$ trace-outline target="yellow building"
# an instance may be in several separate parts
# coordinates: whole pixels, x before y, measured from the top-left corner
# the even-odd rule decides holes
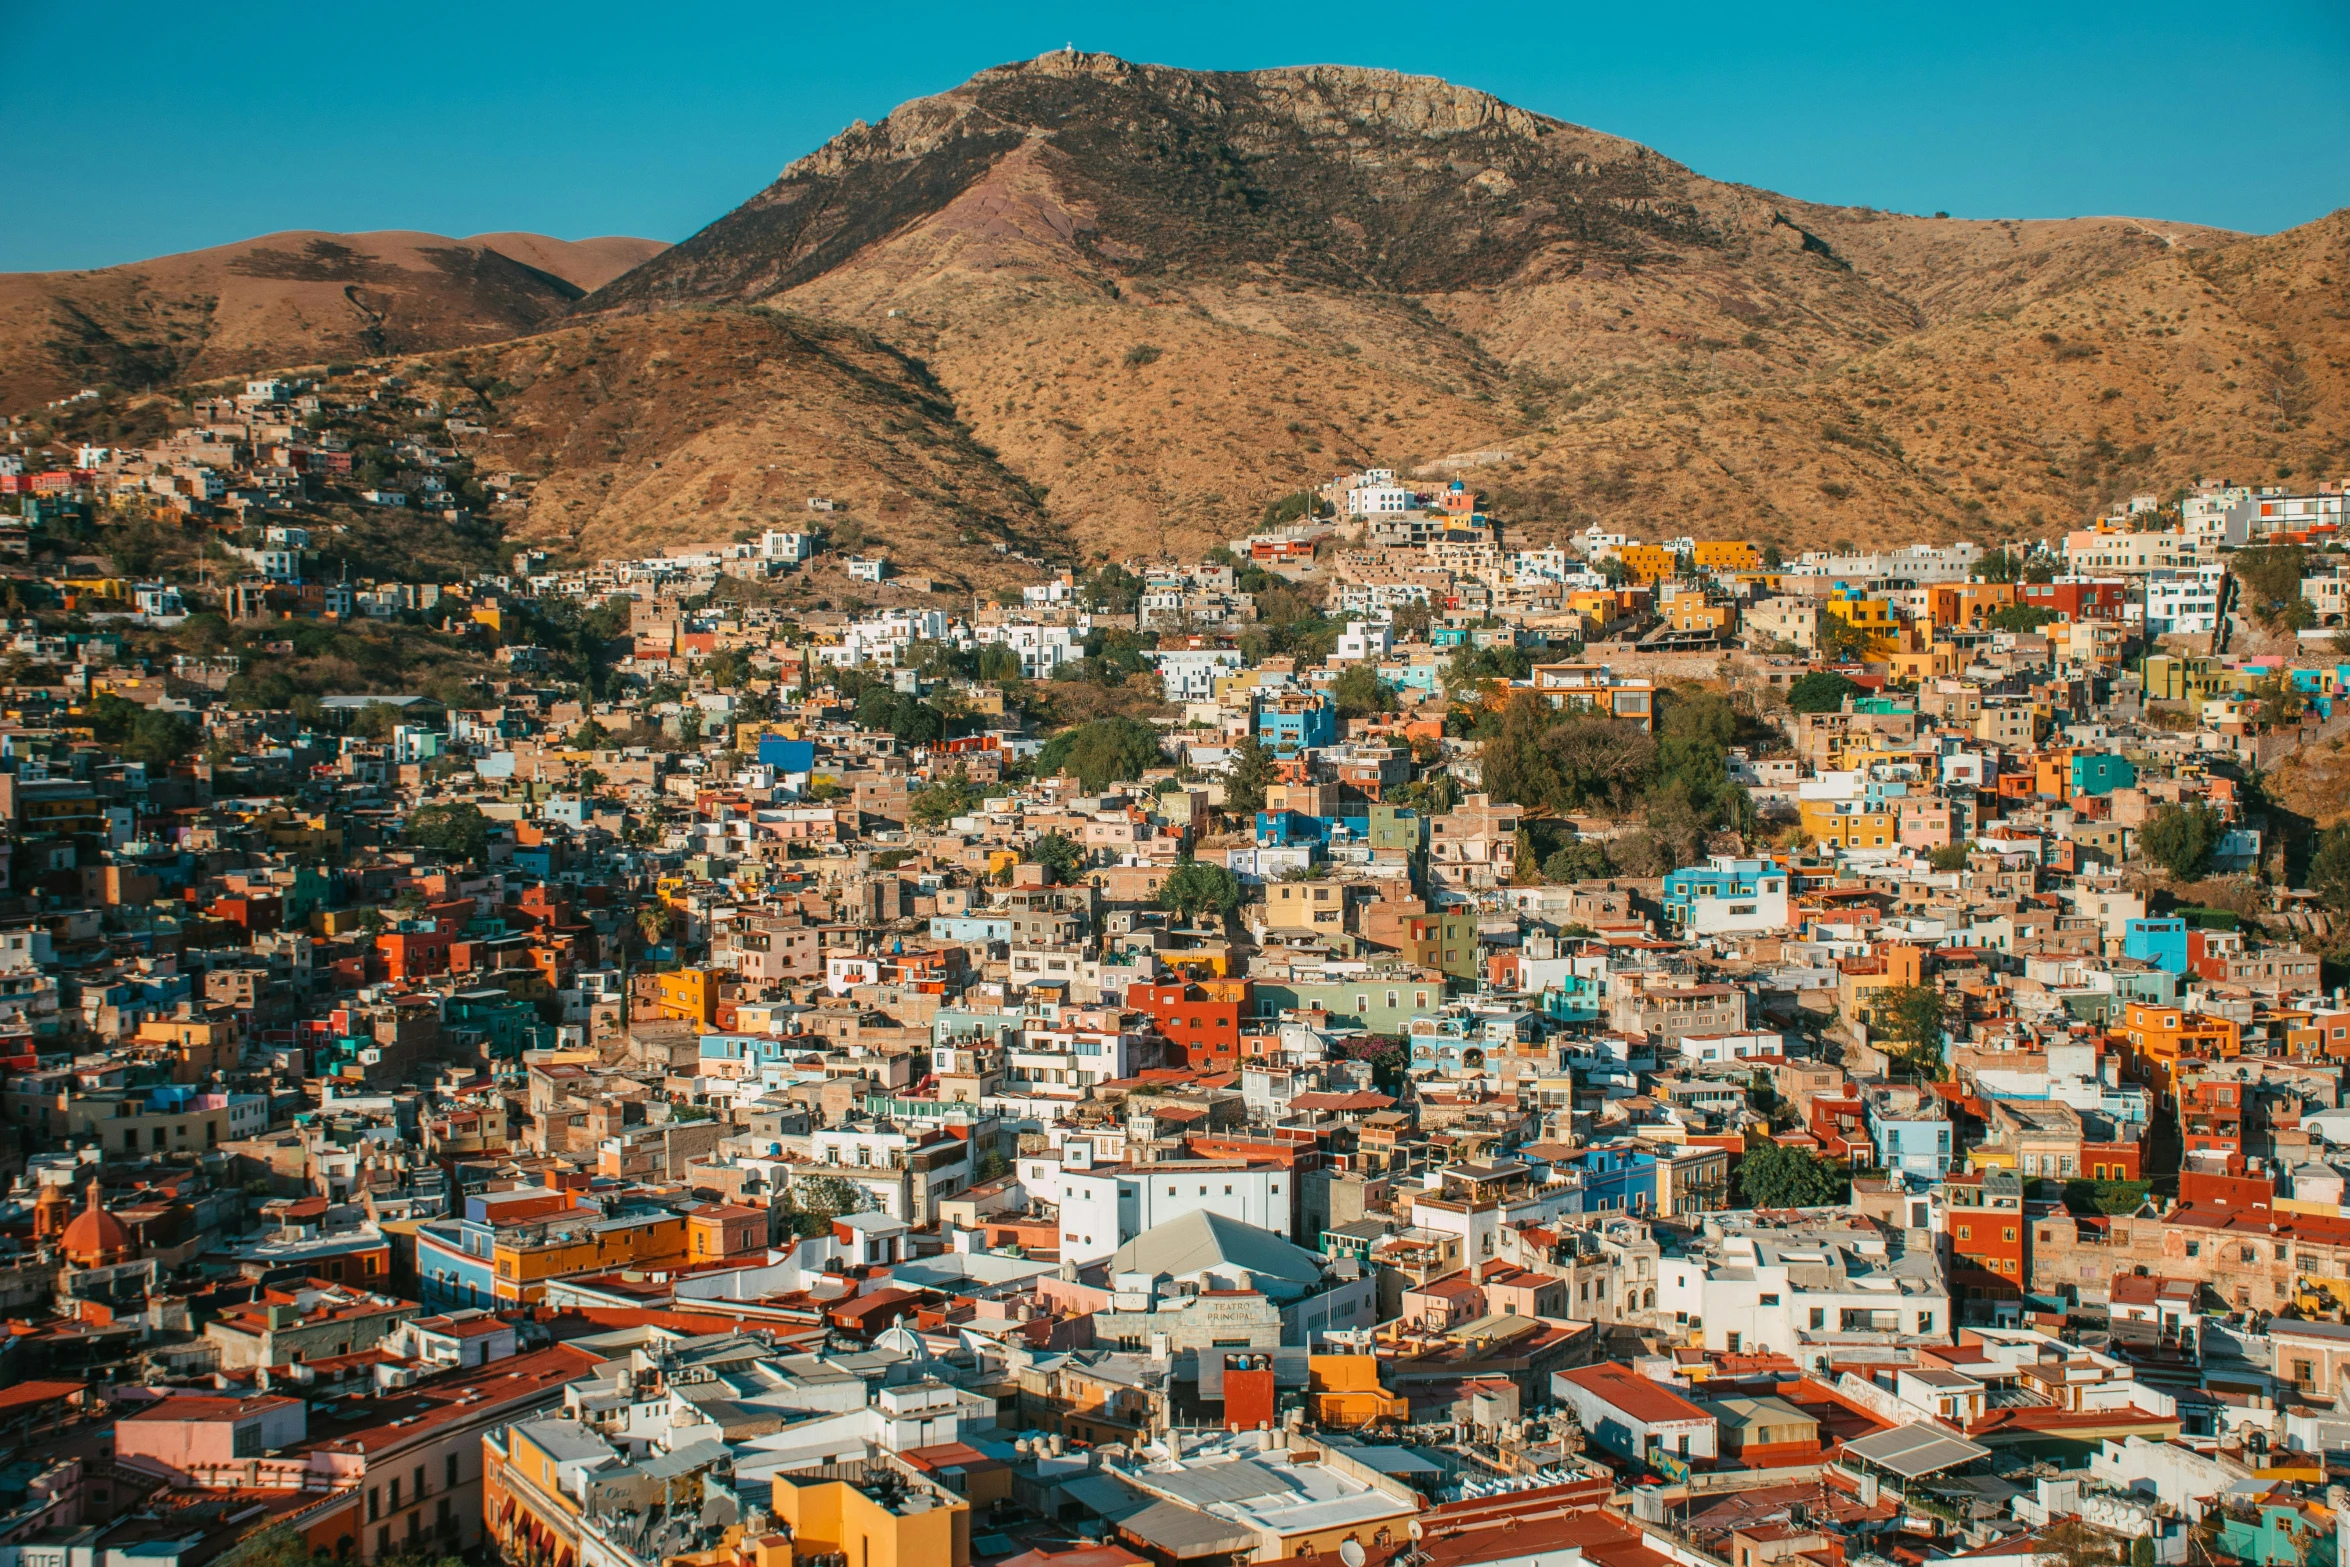
[[[1344,885],[1325,881],[1272,882],[1265,889],[1265,923],[1268,929],[1287,930],[1311,930],[1321,928],[1331,933],[1343,929],[1346,899]]]
[[[1901,622],[1887,600],[1846,592],[1833,594],[1820,605],[1824,616],[1832,617],[1867,639],[1866,650],[1870,657],[1882,656],[1900,646]]]
[[[715,1022],[719,988],[716,976],[706,969],[686,968],[653,974],[648,1006],[652,1016],[692,1022],[707,1025]]]
[[[547,1281],[610,1269],[659,1267],[681,1263],[687,1259],[688,1229],[686,1217],[663,1209],[608,1218],[562,1216],[562,1220],[523,1229],[511,1238],[501,1237],[493,1248],[496,1299],[502,1303],[534,1304],[543,1298]]]
[[[1631,544],[1623,547],[1616,553],[1636,582],[1648,584],[1671,580],[1679,571],[1679,558],[1675,551],[1660,545]]]
[[[1848,848],[1883,848],[1898,842],[1897,813],[1882,801],[1803,801],[1799,803],[1800,823],[1806,842]]]
[[[242,1048],[241,1030],[228,1018],[214,1019],[149,1019],[140,1023],[133,1044],[157,1052],[171,1061],[171,1081],[189,1086],[207,1081],[215,1071],[235,1071],[239,1065]]]
[[[1945,642],[1930,642],[1920,650],[1893,652],[1888,658],[1890,678],[1897,681],[1920,682],[1954,676],[1962,666],[1961,656],[1957,647]]]
[[[1357,1430],[1387,1421],[1400,1426],[1410,1421],[1408,1400],[1387,1390],[1379,1380],[1379,1357],[1368,1354],[1326,1354],[1309,1356],[1306,1402],[1309,1419],[1323,1429]]]
[[[1700,540],[1694,542],[1690,553],[1695,567],[1708,572],[1745,572],[1761,570],[1764,564],[1761,549],[1751,542],[1742,540]]]

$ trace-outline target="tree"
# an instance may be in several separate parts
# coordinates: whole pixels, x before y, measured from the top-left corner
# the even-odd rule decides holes
[[[1074,773],[1087,792],[1098,792],[1116,781],[1135,778],[1161,760],[1158,731],[1149,724],[1123,717],[1112,717],[1077,726],[1052,738],[1039,753],[1036,768],[1038,776],[1051,776],[1064,772]]]
[[[1066,884],[1083,868],[1087,852],[1077,843],[1057,830],[1042,835],[1031,845],[1027,855],[1027,861],[1049,869],[1056,881]]]
[[[1346,718],[1363,717],[1394,712],[1398,706],[1397,696],[1379,677],[1376,667],[1367,660],[1352,662],[1331,685],[1331,692],[1338,714]]]
[[[489,822],[477,806],[469,803],[425,805],[408,818],[406,836],[411,843],[469,863],[481,863],[486,859]]]
[[[150,710],[139,714],[120,746],[121,754],[128,760],[142,763],[152,769],[161,769],[183,760],[195,750],[200,739],[200,732],[193,721],[178,714]]]
[[[1877,1035],[1901,1049],[1886,1051],[1901,1074],[1938,1079],[1943,1073],[1942,1042],[1946,1002],[1939,989],[1927,984],[1895,986],[1875,993],[1869,1008]]]
[[[673,912],[667,904],[657,899],[640,904],[637,908],[635,922],[645,948],[649,949],[661,946],[668,940],[673,924]]]
[[[1242,900],[1242,887],[1230,869],[1187,858],[1180,862],[1162,886],[1157,900],[1160,907],[1174,911],[1187,922],[1202,913],[1211,913],[1226,920],[1238,909]]]
[[[351,731],[362,738],[377,741],[389,740],[401,720],[400,710],[389,703],[371,701],[362,706],[351,722]]]
[[[2201,876],[2226,829],[2219,813],[2199,801],[2186,806],[2166,806],[2159,810],[2141,831],[2139,840],[2142,856],[2160,866],[2176,880],[2189,881]]]
[[[2245,609],[2264,626],[2272,628],[2284,622],[2292,604],[2305,603],[2300,586],[2311,554],[2297,546],[2265,546],[2235,551],[2228,561],[2228,572],[2237,579]]]
[[[2036,633],[2045,625],[2060,618],[2056,611],[2044,607],[2022,604],[2009,604],[1997,609],[1988,616],[1985,623],[1991,630],[2015,633]]]
[[[1929,863],[1935,872],[1948,873],[1966,869],[1971,850],[1969,844],[1961,842],[1937,847],[1929,851]]]
[[[828,1233],[835,1218],[865,1210],[869,1206],[867,1192],[855,1183],[839,1176],[819,1175],[797,1178],[779,1198],[788,1224],[796,1234],[805,1237]]]
[[[1232,751],[1225,782],[1226,810],[1235,814],[1254,814],[1263,808],[1267,784],[1273,779],[1276,763],[1272,752],[1252,735],[1244,738]]]
[[[958,768],[955,772],[913,793],[908,800],[909,819],[915,827],[935,831],[954,818],[968,812],[981,798],[981,791],[969,781],[965,770]]]
[[[1863,688],[1845,676],[1829,671],[1814,671],[1793,682],[1787,693],[1788,706],[1797,713],[1824,713],[1841,711],[1845,698],[1861,694]]]
[[[1780,546],[1774,542],[1767,542],[1761,547],[1760,558],[1763,569],[1770,572],[1780,571],[1784,563],[1784,556]]]
[[[2307,875],[2307,889],[2316,893],[2325,906],[2334,910],[2350,909],[2350,822],[2343,822],[2319,832],[2314,844]]]
[[[1744,1154],[1737,1171],[1740,1190],[1750,1207],[1772,1209],[1825,1206],[1840,1201],[1849,1178],[1835,1166],[1804,1149],[1777,1143],[1767,1143]]]
[[[1541,865],[1542,876],[1545,881],[1554,884],[1569,884],[1610,875],[1609,860],[1603,845],[1593,840],[1577,838],[1568,841],[1553,852]]]

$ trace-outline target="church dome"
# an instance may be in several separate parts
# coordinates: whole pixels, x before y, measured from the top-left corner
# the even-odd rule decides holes
[[[100,1183],[94,1178],[88,1189],[88,1205],[64,1230],[62,1246],[70,1263],[83,1267],[100,1267],[126,1260],[133,1249],[129,1230],[104,1208]]]

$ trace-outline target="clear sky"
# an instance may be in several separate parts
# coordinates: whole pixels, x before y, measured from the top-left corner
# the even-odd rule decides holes
[[[499,0],[235,4],[221,9],[125,0],[96,12],[58,0],[0,0],[0,56],[15,61],[0,108],[11,200],[0,230],[0,270],[90,267],[295,228],[687,236],[854,118],[878,119],[903,99],[948,88],[979,68],[1063,45],[1204,69],[1343,62],[1440,75],[1556,116],[1645,142],[1707,174],[1811,199],[1973,217],[2123,213],[2272,232],[2350,202],[2350,0],[2142,0],[2138,3],[1700,0],[1468,0],[1415,6],[1375,0],[1218,0],[1214,3],[745,3],[508,5]]]

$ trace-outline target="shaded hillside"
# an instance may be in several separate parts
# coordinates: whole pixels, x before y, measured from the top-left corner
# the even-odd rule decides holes
[[[21,410],[93,385],[135,390],[341,357],[402,353],[511,338],[557,321],[583,293],[661,248],[656,242],[622,239],[567,242],[526,235],[485,236],[471,241],[401,231],[348,236],[294,231],[223,247],[86,272],[0,275],[0,409]]]
[[[490,432],[464,442],[478,472],[510,471],[526,479],[527,502],[501,509],[509,541],[541,544],[579,560],[658,550],[665,545],[731,542],[770,527],[797,529],[821,522],[845,545],[886,543],[900,573],[935,574],[962,587],[1036,575],[1006,552],[1052,560],[1066,550],[1035,498],[958,420],[951,402],[917,364],[859,331],[760,309],[725,309],[586,323],[498,345],[412,360],[402,367],[418,390],[444,386],[446,404],[474,406]],[[820,518],[806,510],[809,496],[831,497],[843,511]]]
[[[1701,524],[1785,539],[2000,532],[2061,526],[2134,489],[2213,469],[2248,478],[2329,461],[2341,434],[2321,397],[2269,419],[2234,360],[2313,378],[2341,349],[2340,268],[2285,275],[2341,243],[2327,224],[2266,240],[2134,219],[1975,223],[1824,206],[1708,180],[1646,149],[1431,79],[1335,67],[1205,74],[1060,53],[996,69],[836,138],[728,216],[583,300],[581,311],[636,312],[695,302],[764,300],[861,325],[923,357],[977,434],[1031,481],[1089,552],[1184,551],[1229,535],[1267,496],[1368,459],[1413,468],[1453,454],[1506,453],[1471,470],[1540,535],[1601,520],[1647,534]]]

